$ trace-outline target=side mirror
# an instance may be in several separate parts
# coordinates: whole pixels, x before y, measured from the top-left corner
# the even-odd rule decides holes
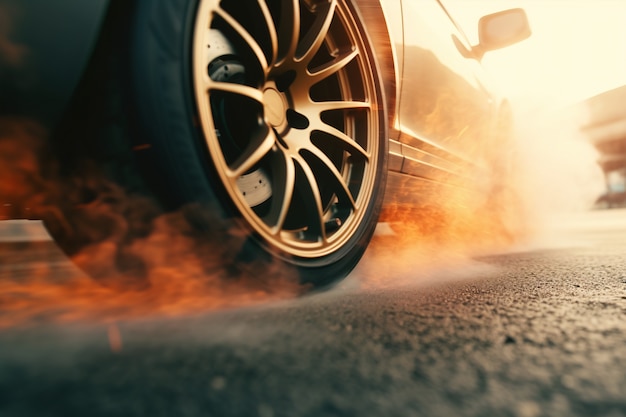
[[[484,16],[479,21],[479,44],[471,49],[480,60],[484,54],[489,51],[502,48],[519,42],[527,38],[531,35],[531,31],[525,11],[520,8],[515,8]]]

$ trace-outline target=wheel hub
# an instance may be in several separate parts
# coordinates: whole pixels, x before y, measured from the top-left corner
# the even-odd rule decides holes
[[[266,121],[272,126],[276,128],[282,127],[286,121],[286,111],[288,106],[284,97],[278,90],[270,87],[265,90],[263,94],[263,101],[265,117]]]

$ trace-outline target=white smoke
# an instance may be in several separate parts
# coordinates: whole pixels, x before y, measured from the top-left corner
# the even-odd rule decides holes
[[[530,215],[535,215],[539,221],[548,219],[563,212],[578,212],[591,209],[595,201],[604,191],[604,183],[602,171],[597,162],[599,154],[580,129],[589,117],[587,108],[583,106],[573,106],[555,111],[549,111],[537,106],[531,107],[518,105],[516,113],[516,134],[520,180],[520,186]]]

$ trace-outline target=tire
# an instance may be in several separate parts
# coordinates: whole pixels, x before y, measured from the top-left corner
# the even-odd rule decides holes
[[[131,47],[132,84],[138,123],[146,150],[142,163],[166,206],[173,207],[199,202],[225,221],[235,221],[249,233],[244,259],[270,258],[298,268],[302,282],[325,285],[343,277],[358,263],[374,232],[383,197],[387,168],[387,114],[381,79],[372,48],[356,8],[350,1],[210,0],[138,0]],[[299,38],[291,33],[309,33]]]

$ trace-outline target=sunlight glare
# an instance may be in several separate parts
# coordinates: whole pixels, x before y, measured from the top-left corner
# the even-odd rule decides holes
[[[521,7],[526,10],[533,34],[530,38],[516,45],[500,50],[487,53],[483,60],[483,64],[500,85],[506,95],[513,98],[522,98],[558,107],[575,103],[594,95],[626,83],[626,2],[619,0],[579,0],[573,1],[551,0],[497,0],[447,0],[445,3],[473,43],[477,42],[477,22],[482,15],[513,7]]]

